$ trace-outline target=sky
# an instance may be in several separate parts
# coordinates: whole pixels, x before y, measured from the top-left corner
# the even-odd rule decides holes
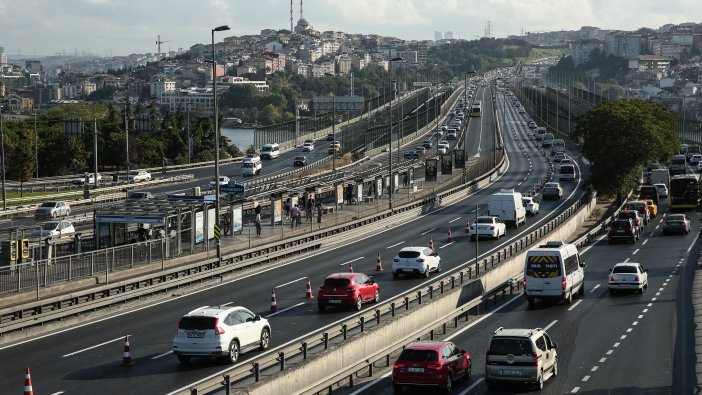
[[[0,0],[0,45],[11,58],[19,53],[22,57],[63,54],[93,54],[101,56],[111,56],[156,52],[157,35],[161,35],[161,52],[184,50],[196,44],[211,42],[211,28],[222,25],[230,25],[231,31],[216,33],[216,41],[234,35],[258,34],[262,29],[290,29],[290,0]],[[483,36],[487,21],[491,23],[493,37],[500,37],[538,31],[577,30],[582,26],[595,26],[603,29],[634,30],[641,27],[658,28],[666,23],[702,22],[702,0],[388,0],[303,0],[303,17],[318,31],[334,30],[349,33],[376,34],[410,40],[433,40],[435,31],[452,31],[454,38],[473,39]],[[293,24],[300,18],[300,0],[293,0]]]

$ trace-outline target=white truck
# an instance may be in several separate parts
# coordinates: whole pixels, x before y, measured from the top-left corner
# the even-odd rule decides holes
[[[251,155],[244,158],[242,162],[242,175],[243,177],[258,175],[262,168],[262,163],[260,157],[257,155]]]
[[[650,183],[653,184],[663,183],[668,187],[670,183],[670,174],[668,169],[652,169],[650,173]]]
[[[502,189],[497,193],[491,195],[488,208],[488,215],[499,217],[505,224],[512,225],[516,228],[522,223],[526,223],[526,210],[522,202],[522,194],[511,189]]]

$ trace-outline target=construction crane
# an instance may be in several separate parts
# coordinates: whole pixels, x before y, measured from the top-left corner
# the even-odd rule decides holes
[[[157,35],[157,42],[156,40],[157,48],[157,61],[160,61],[161,57],[161,44],[169,42],[171,42],[171,40],[164,40],[166,41],[161,40],[160,35]]]

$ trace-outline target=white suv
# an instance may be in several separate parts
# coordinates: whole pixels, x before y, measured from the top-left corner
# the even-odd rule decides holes
[[[405,247],[400,250],[394,260],[392,266],[393,279],[397,279],[400,274],[418,274],[428,278],[430,272],[434,271],[438,273],[441,271],[441,259],[436,251],[431,248],[425,247]]]
[[[507,329],[500,327],[492,335],[486,357],[485,380],[486,384],[489,388],[499,381],[515,383],[520,382],[532,384],[538,389],[542,389],[545,381],[549,378],[557,375],[558,371],[557,345],[541,328],[531,329]]]
[[[268,348],[270,341],[271,329],[268,320],[253,313],[244,307],[214,306],[204,306],[190,312],[183,316],[176,327],[176,332],[173,343],[173,351],[181,363],[187,363],[193,355],[212,358],[225,357],[232,363],[236,363],[241,353],[255,349],[264,350]]]

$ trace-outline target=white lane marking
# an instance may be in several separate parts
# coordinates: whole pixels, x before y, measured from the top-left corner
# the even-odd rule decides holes
[[[420,233],[420,235],[424,235],[433,231],[437,229],[436,227],[431,229],[430,229],[422,233]]]
[[[101,343],[96,345],[79,350],[72,353],[66,354],[61,357],[67,357],[71,356],[87,351],[97,348],[110,343],[122,340],[124,340],[125,336],[120,336],[120,337]],[[125,335],[128,337],[131,335]]]
[[[652,307],[652,303],[648,303],[647,306],[648,307]]]
[[[591,368],[591,372],[596,372],[598,369],[600,367],[596,365]]]
[[[628,259],[624,260],[624,263],[628,262],[630,259],[631,258],[626,258]]]
[[[542,330],[547,331],[554,325],[559,321],[557,320],[555,320],[553,321]]]
[[[365,257],[361,257],[354,259],[340,264],[340,266],[342,266],[350,264],[350,263],[358,261],[364,258]]]
[[[662,286],[660,289],[659,287],[659,292],[665,291],[664,290],[664,289]]]
[[[229,302],[219,305],[222,306],[227,306],[235,302],[232,301],[230,302]]]
[[[608,358],[604,357],[600,359],[599,362],[600,363],[604,363],[607,359]]]
[[[290,281],[286,283],[278,285],[274,288],[277,288],[282,287],[293,283],[304,279],[307,277],[303,277],[295,280]]]
[[[171,351],[166,352],[155,356],[149,359],[154,360],[155,360],[163,357],[173,353],[172,349]]]
[[[653,236],[655,233],[655,231],[652,231],[649,235],[649,237],[653,237]]]
[[[641,315],[638,316],[637,319],[642,319],[644,317],[642,313]]]
[[[658,230],[660,226],[661,225],[655,225],[657,226],[653,229]]]
[[[654,297],[650,300],[653,302],[657,300],[657,299],[658,298]]]
[[[582,380],[583,382],[587,382],[590,378],[590,377],[591,376],[587,375],[583,377]]]
[[[698,237],[699,239],[699,234],[698,232],[695,236],[695,237],[690,245],[687,250],[687,253],[690,253],[691,250],[697,241]],[[681,265],[676,265],[679,266]],[[681,260],[682,262],[682,259]]]
[[[581,300],[580,300],[574,304],[569,308],[566,310],[570,311],[577,307],[581,302],[583,302],[582,298]]]
[[[59,395],[64,394],[64,391],[61,391],[53,393],[50,395]]]
[[[621,336],[620,335],[620,340],[625,340],[627,336],[626,334]]]
[[[615,348],[620,347],[618,346],[622,343],[619,342],[617,342],[613,344],[614,349]]]
[[[441,249],[442,249],[453,244],[454,244],[453,240],[452,242],[450,242],[444,245],[439,247]]]
[[[632,326],[634,326],[638,325],[638,321],[634,321],[632,324]]]
[[[478,385],[485,380],[483,379],[485,378],[481,378],[477,380],[471,385],[463,391],[458,394],[461,395],[465,395],[469,393],[471,391]]]
[[[639,251],[641,249],[637,249],[631,253],[633,254],[631,255],[636,255]]]
[[[393,245],[386,247],[386,249],[390,249],[399,245],[403,244],[406,241],[402,241],[402,242],[397,243]]]
[[[303,302],[297,304],[278,311],[265,316],[265,318],[269,318],[274,316],[285,312],[300,306],[306,304]]]
[[[475,208],[474,210],[470,211],[470,213],[475,213],[476,212]]]
[[[613,349],[612,351],[611,349],[607,351],[606,354],[607,355],[611,355],[613,353]]]
[[[454,219],[448,222],[448,223],[452,223],[456,221],[461,219],[463,217],[458,217]]]
[[[599,285],[601,284],[596,284],[590,291],[590,293],[592,293],[601,286]]]
[[[580,387],[574,387],[571,391],[570,393],[577,393],[579,391]]]
[[[642,243],[642,245],[645,245],[649,240],[650,239],[645,239]]]
[[[661,292],[656,292],[655,296],[660,296]]]

